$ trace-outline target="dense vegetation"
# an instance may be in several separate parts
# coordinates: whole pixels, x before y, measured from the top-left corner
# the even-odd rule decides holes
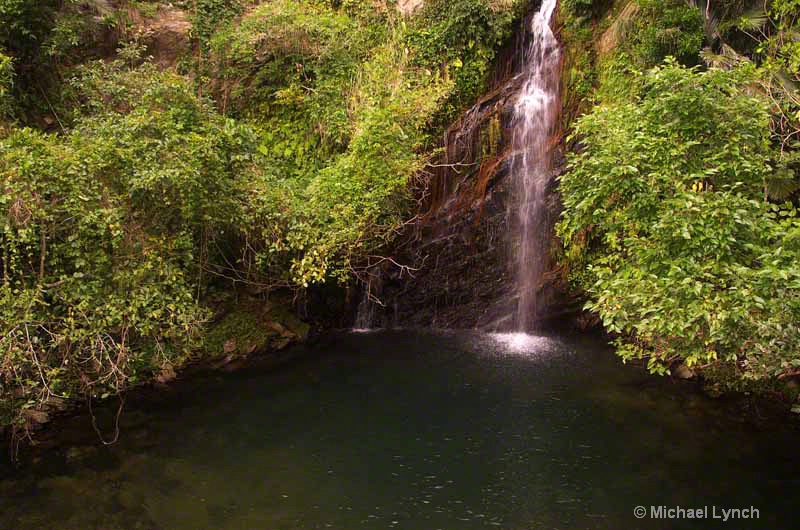
[[[681,363],[700,370],[715,388],[758,388],[800,373],[800,220],[797,207],[800,118],[800,42],[797,37],[800,2],[789,0],[762,2],[725,2],[708,7],[691,2],[638,0],[617,3],[618,22],[601,27],[605,46],[593,64],[593,108],[574,123],[573,137],[578,146],[561,181],[565,210],[558,230],[565,244],[564,260],[574,283],[588,294],[588,306],[617,337],[618,351],[623,358],[646,358],[652,371],[663,373]],[[572,31],[578,31],[592,15],[590,2],[571,2],[563,7]]]
[[[11,425],[21,433],[45,411],[72,397],[110,395],[220,348],[219,334],[208,328],[217,310],[244,285],[263,299],[294,293],[317,282],[346,282],[414,214],[413,181],[434,153],[435,139],[450,119],[480,93],[495,52],[508,39],[523,2],[433,1],[411,16],[401,16],[391,2],[310,0],[146,2],[0,0],[0,270],[0,427]],[[158,33],[180,27],[184,20],[192,24],[186,49],[173,64],[154,64],[147,56],[163,43]]]

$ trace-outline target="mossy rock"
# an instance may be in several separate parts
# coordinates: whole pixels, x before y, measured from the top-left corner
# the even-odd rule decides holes
[[[252,307],[238,307],[228,312],[219,320],[208,327],[205,337],[204,346],[204,353],[213,358],[225,356],[239,357],[270,349],[281,349],[292,342],[306,340],[311,327],[299,319],[287,308],[279,306],[260,305]]]
[[[267,318],[274,322],[279,323],[290,331],[301,341],[305,341],[308,337],[310,330],[310,325],[302,321],[293,313],[285,307],[276,306],[268,311]]]
[[[245,310],[235,310],[227,314],[219,321],[210,325],[206,333],[204,344],[205,353],[212,357],[228,355],[242,356],[264,349],[269,345],[270,338],[279,335],[276,331],[266,326],[258,314]]]

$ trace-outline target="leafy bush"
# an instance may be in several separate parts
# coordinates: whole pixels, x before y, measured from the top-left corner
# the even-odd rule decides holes
[[[10,118],[13,112],[13,101],[12,92],[14,77],[14,71],[12,58],[2,53],[2,49],[0,47],[0,124],[5,119]]]
[[[697,65],[699,52],[703,45],[705,37],[704,30],[705,25],[703,17],[697,8],[689,6],[682,0],[636,0],[640,6],[640,11],[633,19],[625,34],[624,48],[640,68],[647,68],[660,64],[668,55],[677,58],[683,65]]]
[[[254,123],[262,131],[260,151],[266,160],[254,185],[261,190],[247,213],[262,236],[257,259],[267,276],[279,277],[287,259],[293,280],[301,285],[348,277],[357,264],[385,244],[410,212],[409,181],[424,164],[432,135],[444,124],[443,118],[473,99],[482,85],[491,59],[509,32],[513,9],[493,9],[485,0],[462,0],[458,3],[434,2],[410,20],[399,20],[394,12],[378,13],[370,2],[300,2],[296,0],[277,0],[257,6],[235,27],[225,28],[211,38],[215,93],[220,109]],[[249,240],[258,240],[257,234],[249,234]]]
[[[777,0],[764,6],[765,10],[752,18],[737,22],[749,35],[758,37],[756,40],[755,59],[765,73],[762,89],[769,94],[776,107],[773,127],[776,138],[783,146],[782,152],[794,160],[794,169],[800,172],[800,142],[797,137],[797,132],[800,128],[800,94],[797,89],[800,78],[800,41],[797,37],[800,26],[800,3],[796,0]]]
[[[497,51],[510,37],[513,23],[526,3],[514,0],[504,9],[498,9],[488,0],[437,0],[426,3],[421,13],[411,21],[405,39],[405,45],[414,51],[412,65],[432,71],[439,71],[444,78],[453,78],[454,84],[453,92],[437,116],[437,121],[441,124],[448,122],[480,95],[485,86],[488,71]]]
[[[54,0],[0,0],[0,53],[12,57],[15,71],[13,87],[6,94],[7,106],[13,106],[15,116],[21,123],[38,125],[59,123],[62,128],[69,123],[69,104],[59,100],[61,85],[65,79],[71,77],[69,70],[73,65],[96,59],[113,52],[117,27],[127,6],[109,3],[105,0],[60,1]]]
[[[191,11],[190,20],[192,24],[192,34],[197,40],[204,51],[208,48],[209,39],[217,32],[219,28],[243,13],[246,1],[242,0],[198,0],[191,5]]]
[[[407,53],[395,43],[389,43],[375,54],[372,60],[365,65],[351,99],[351,105],[354,109],[354,134],[345,152],[316,174],[301,195],[293,225],[287,235],[288,247],[302,254],[292,264],[293,273],[302,285],[323,281],[328,274],[344,281],[353,271],[353,265],[389,241],[410,211],[409,183],[411,178],[423,167],[428,157],[422,149],[427,138],[426,125],[448,91],[450,85],[423,73],[409,69]]]
[[[13,50],[21,52],[25,49],[34,46],[36,40],[43,28],[44,23],[51,11],[55,6],[55,1],[17,0],[0,0],[0,45]]]
[[[587,308],[597,313],[608,330],[622,334],[616,343],[623,358],[648,357],[650,369],[662,373],[676,359],[700,368],[724,364],[735,367],[741,378],[759,379],[792,372],[799,364],[800,333],[794,324],[800,319],[800,221],[795,207],[773,205],[765,199],[779,159],[771,146],[767,101],[747,90],[755,78],[753,68],[699,72],[668,62],[646,75],[641,96],[631,102],[599,107],[578,121],[575,132],[582,141],[582,150],[571,158],[568,172],[561,179],[565,210],[558,228],[575,281],[586,290],[590,298]]]
[[[608,9],[614,0],[563,0],[559,3],[559,7],[562,14],[577,19],[600,16],[604,11]]]
[[[336,151],[346,145],[350,131],[347,121],[347,97],[360,64],[368,57],[369,50],[379,42],[372,31],[345,14],[294,0],[277,0],[259,6],[245,17],[237,27],[222,30],[212,38],[211,43],[216,67],[212,74],[216,84],[215,96],[223,112],[264,122],[267,129],[280,136],[301,134],[306,137],[316,137],[321,145],[281,145],[283,152],[291,151],[291,158],[307,156],[311,148],[331,146]],[[289,138],[272,138],[278,143]]]
[[[197,344],[198,332],[208,312],[197,301],[218,253],[217,240],[239,224],[240,177],[247,173],[255,146],[252,132],[216,114],[209,102],[197,98],[189,82],[146,65],[130,72],[119,62],[88,67],[81,82],[88,114],[79,120],[75,130],[60,138],[21,128],[0,142],[0,176],[3,192],[0,196],[0,268],[3,282],[0,286],[0,394],[14,398],[0,401],[0,423],[25,420],[21,412],[57,397],[71,397],[83,392],[96,395],[117,391],[164,366],[181,363]]]

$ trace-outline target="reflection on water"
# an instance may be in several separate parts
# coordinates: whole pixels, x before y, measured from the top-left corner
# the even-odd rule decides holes
[[[270,374],[256,369],[185,383],[170,398],[156,404],[134,406],[123,415],[123,433],[118,445],[70,448],[22,475],[0,481],[0,529],[163,529],[448,529],[502,528],[507,529],[792,528],[798,499],[796,433],[787,428],[759,430],[743,419],[737,406],[707,399],[665,380],[646,377],[637,367],[624,367],[597,342],[546,337],[406,332],[352,334],[336,338],[312,358]],[[758,507],[761,519],[751,522],[637,520],[632,513],[636,505]]]
[[[549,337],[532,335],[527,333],[517,332],[512,333],[495,333],[488,336],[504,347],[499,351],[505,351],[509,353],[519,353],[529,355],[537,355],[546,354],[555,345],[555,341]]]

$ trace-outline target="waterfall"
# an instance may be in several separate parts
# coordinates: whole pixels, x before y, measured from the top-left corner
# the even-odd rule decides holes
[[[378,297],[381,293],[383,288],[383,277],[379,269],[373,269],[369,274],[363,286],[362,298],[358,306],[356,316],[353,327],[353,331],[367,331],[372,329],[377,326],[381,325],[382,321],[380,310],[383,306]],[[376,314],[376,308],[379,308],[378,314]]]
[[[370,296],[370,290],[368,284],[363,291],[362,298],[358,306],[356,316],[353,327],[353,331],[367,331],[373,328],[374,314],[374,307],[375,305]]]
[[[530,330],[536,323],[539,307],[538,293],[546,266],[549,241],[546,210],[546,196],[548,184],[552,177],[553,142],[560,113],[560,64],[561,54],[558,41],[549,26],[558,0],[544,0],[539,10],[533,17],[529,36],[525,45],[522,68],[523,84],[518,100],[515,105],[512,125],[514,158],[512,168],[515,191],[513,206],[516,210],[510,218],[516,223],[513,234],[518,244],[516,278],[517,304],[516,327],[522,331]]]

